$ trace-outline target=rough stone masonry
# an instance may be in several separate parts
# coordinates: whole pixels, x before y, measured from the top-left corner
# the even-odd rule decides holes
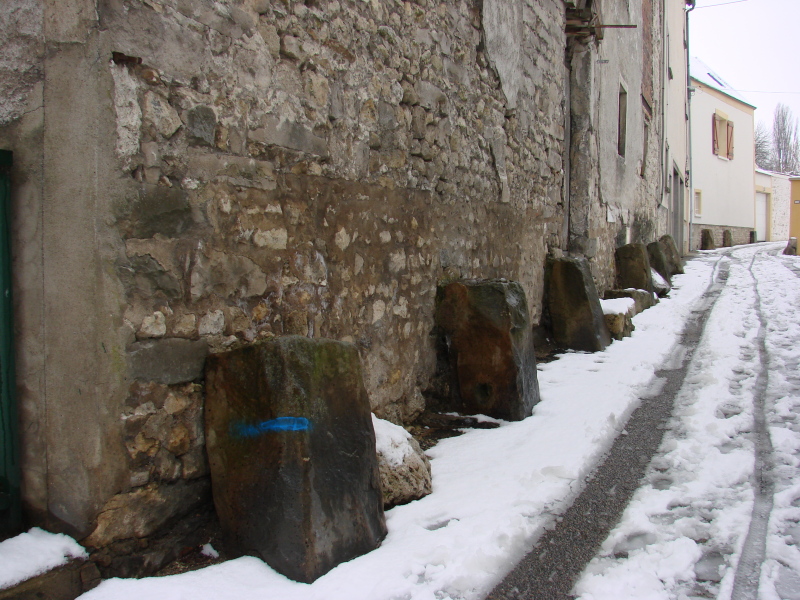
[[[549,249],[562,247],[565,124],[564,7],[562,0],[461,1],[261,0],[183,2],[179,0],[8,0],[0,17],[0,47],[8,61],[1,64],[0,145],[14,151],[14,258],[25,504],[36,522],[105,544],[122,536],[147,537],[155,526],[137,514],[156,502],[164,519],[175,518],[184,499],[194,502],[207,474],[200,429],[204,392],[199,367],[205,354],[277,335],[296,334],[350,341],[359,348],[372,411],[397,423],[418,414],[436,361],[432,330],[436,284],[444,278],[503,278],[519,281],[530,301],[532,323],[540,320],[543,266]],[[133,511],[126,530],[112,528],[107,521],[120,508]]]

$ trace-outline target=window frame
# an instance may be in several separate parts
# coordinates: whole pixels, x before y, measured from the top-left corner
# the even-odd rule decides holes
[[[727,116],[717,111],[712,114],[712,153],[721,158],[729,160],[734,160],[734,147],[735,135],[734,122],[727,118]],[[724,139],[724,148],[722,143]]]

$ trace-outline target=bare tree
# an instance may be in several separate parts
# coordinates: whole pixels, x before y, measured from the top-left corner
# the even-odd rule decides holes
[[[773,170],[772,143],[772,136],[767,126],[763,121],[760,120],[755,130],[755,161],[757,166],[762,169],[769,170]]]
[[[774,114],[772,137],[773,170],[782,173],[791,174],[800,173],[800,134],[798,130],[798,121],[793,116],[790,108],[779,102]]]

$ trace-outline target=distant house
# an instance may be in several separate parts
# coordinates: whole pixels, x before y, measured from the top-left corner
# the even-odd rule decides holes
[[[790,237],[796,238],[800,237],[800,177],[794,176],[790,178],[791,191],[790,194]]]
[[[730,230],[734,244],[748,243],[756,224],[755,210],[754,107],[730,87],[719,75],[697,58],[692,58],[690,66],[690,82],[692,87],[691,108],[691,130],[693,185],[693,221],[691,236],[692,248],[698,248],[702,229],[711,229],[716,245],[722,245],[723,231]]]
[[[791,202],[790,197],[790,176],[756,168],[755,174],[755,221],[756,241],[782,241],[789,239]]]

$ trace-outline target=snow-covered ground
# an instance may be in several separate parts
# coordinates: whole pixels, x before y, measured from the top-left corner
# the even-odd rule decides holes
[[[68,536],[61,534],[52,534],[36,527],[27,532],[0,543],[0,590],[13,586],[25,580],[54,568],[65,564],[74,558],[84,558],[88,556],[87,552],[74,540]]]
[[[752,428],[752,396],[763,357],[768,367],[768,413],[778,479],[767,544],[762,598],[780,598],[774,591],[800,572],[800,554],[792,543],[800,540],[800,508],[794,506],[800,487],[792,484],[800,441],[800,424],[794,421],[793,409],[800,408],[800,372],[800,323],[791,317],[800,297],[800,280],[787,268],[800,259],[765,255],[783,248],[775,244],[736,248],[733,259],[714,251],[688,263],[685,275],[675,276],[671,297],[634,318],[634,334],[597,354],[571,353],[538,368],[542,399],[528,419],[442,441],[430,451],[434,492],[424,499],[387,511],[388,536],[379,549],[339,566],[310,585],[289,581],[256,558],[242,558],[181,575],[137,580],[109,580],[81,597],[85,600],[193,599],[358,600],[478,600],[486,595],[580,491],[584,479],[616,437],[643,395],[656,386],[654,371],[681,357],[680,333],[723,263],[730,263],[729,281],[716,303],[681,396],[674,424],[644,486],[577,586],[584,600],[607,598],[671,598],[729,596],[738,555],[749,526],[752,501],[753,444],[748,433]],[[757,284],[765,327],[759,327],[754,280]],[[759,354],[759,332],[765,333],[766,355]],[[760,251],[750,271],[749,258]]]
[[[710,316],[679,397],[671,426],[659,453],[650,465],[647,484],[638,490],[619,523],[606,540],[599,555],[591,563],[574,589],[582,600],[719,598],[800,599],[800,460],[800,371],[800,318],[800,281],[791,268],[800,269],[798,258],[775,255],[784,244],[737,248],[721,260],[729,266],[729,278]],[[755,447],[759,437],[755,427],[759,397],[763,403],[767,444],[761,467],[766,483],[759,514],[753,525]],[[755,562],[754,578],[737,580],[737,568],[743,555]]]

